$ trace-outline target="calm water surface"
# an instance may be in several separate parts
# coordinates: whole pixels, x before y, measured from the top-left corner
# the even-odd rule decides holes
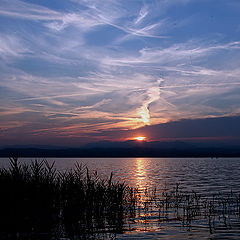
[[[180,183],[182,187],[190,190],[194,190],[200,193],[209,193],[221,191],[229,191],[229,189],[240,191],[240,159],[236,158],[221,158],[217,159],[201,158],[118,158],[50,158],[49,157],[48,162],[55,162],[55,166],[60,170],[65,170],[73,168],[76,162],[88,167],[89,171],[97,171],[100,176],[109,177],[112,172],[115,180],[123,181],[130,185],[130,186],[142,188],[163,188]],[[0,166],[8,166],[9,162],[8,158],[1,158],[0,162]],[[20,159],[20,162],[28,162],[36,159],[26,158],[24,159]]]
[[[152,189],[156,188],[160,193],[162,189],[170,189],[175,187],[176,183],[180,183],[181,190],[188,191],[195,191],[200,194],[211,195],[221,192],[222,193],[227,192],[240,193],[240,159],[234,158],[221,158],[217,159],[199,158],[126,158],[76,158],[72,159],[62,158],[46,159],[50,162],[55,161],[55,166],[60,170],[66,170],[74,167],[76,162],[81,163],[86,166],[92,171],[96,171],[103,177],[109,177],[112,171],[115,181],[125,181],[129,186],[137,187],[142,191],[147,188]],[[148,222],[145,215],[144,220],[140,218],[133,221],[131,228],[134,231],[126,231],[126,233],[117,235],[117,239],[209,239],[240,239],[240,223],[238,218],[232,217],[231,221],[227,230],[219,224],[214,232],[210,233],[205,220],[199,219],[195,221],[191,227],[187,227],[177,222],[172,222],[160,223],[153,217],[149,216]],[[0,162],[1,166],[7,166],[9,163],[8,159],[2,158]],[[23,162],[27,162],[32,160],[28,158],[19,160]]]

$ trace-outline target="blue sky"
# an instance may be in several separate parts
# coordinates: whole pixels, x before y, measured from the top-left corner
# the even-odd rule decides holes
[[[75,144],[104,139],[117,139],[117,132],[176,120],[240,115],[240,0],[107,0],[103,1],[97,0],[0,0],[0,116],[0,144],[35,143],[67,144],[70,138]],[[116,132],[115,137],[105,135],[106,130]]]

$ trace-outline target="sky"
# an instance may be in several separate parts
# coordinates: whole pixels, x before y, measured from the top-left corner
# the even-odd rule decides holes
[[[216,118],[236,116],[240,113],[240,0],[66,0],[0,0],[0,145],[19,144],[32,144],[73,145],[102,140],[124,140],[127,136],[126,132],[184,119]],[[124,138],[119,137],[123,131]]]

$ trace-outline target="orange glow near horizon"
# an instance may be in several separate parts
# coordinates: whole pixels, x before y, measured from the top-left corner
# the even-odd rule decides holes
[[[145,141],[146,139],[146,137],[144,136],[138,136],[134,138],[133,139],[133,140],[140,141]]]

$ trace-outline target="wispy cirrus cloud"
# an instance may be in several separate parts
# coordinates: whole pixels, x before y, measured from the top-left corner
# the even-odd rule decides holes
[[[102,7],[98,3],[96,7],[96,2],[92,3],[86,2],[79,2],[87,8],[85,9],[77,8],[77,11],[75,12],[66,13],[52,10],[46,7],[41,6],[34,4],[32,4],[17,0],[13,0],[10,5],[8,1],[3,1],[0,7],[0,14],[8,17],[19,18],[36,21],[43,21],[45,26],[56,31],[60,31],[71,25],[78,27],[83,31],[87,31],[96,26],[103,25],[108,25],[118,29],[129,34],[146,37],[161,38],[165,36],[151,34],[151,31],[159,25],[158,23],[143,26],[145,27],[137,28],[129,27],[125,24],[120,24],[122,18],[124,18],[130,13],[126,11],[124,15],[120,8],[120,10],[113,4],[110,3],[108,8],[104,3]]]
[[[174,44],[169,47],[163,48],[146,48],[140,49],[137,56],[133,57],[129,56],[125,58],[112,58],[106,57],[108,58],[103,59],[103,63],[111,65],[124,66],[131,65],[131,64],[135,65],[140,64],[155,64],[157,63],[159,67],[174,64],[175,66],[180,64],[182,65],[187,64],[191,66],[193,60],[201,58],[212,55],[218,51],[222,51],[239,50],[240,48],[240,43],[239,41],[222,44],[208,45],[203,44],[202,46],[200,42],[195,42],[191,40],[190,42],[182,43],[178,44]]]
[[[0,36],[0,43],[1,41],[0,48],[0,57],[6,60],[10,57],[19,57],[24,54],[29,53],[30,53],[29,49],[23,46],[20,39],[13,35],[4,35]]]
[[[14,0],[10,2],[6,0],[2,0],[0,4],[0,14],[3,16],[10,17],[27,19],[32,20],[42,20],[46,21],[51,20],[61,20],[62,18],[60,14],[57,11],[51,10],[49,8],[37,5],[38,4],[33,4],[18,0]]]
[[[149,13],[149,11],[147,5],[143,5],[140,10],[139,13],[134,22],[134,24],[140,24],[144,19],[145,18],[146,18]]]
[[[52,138],[81,135],[84,140],[105,137],[104,129],[129,129],[176,119],[222,116],[239,114],[239,96],[240,84],[239,77],[240,41],[234,30],[235,22],[224,23],[216,7],[214,16],[220,23],[213,22],[208,18],[207,1],[200,1],[198,10],[194,6],[194,1],[181,0],[167,1],[132,1],[127,3],[120,1],[73,0],[55,5],[45,2],[22,1],[18,0],[9,1],[3,0],[0,4],[0,12],[2,24],[0,30],[0,65],[1,117],[0,122],[6,130],[4,136],[25,131],[30,139],[31,132],[42,137],[52,132]],[[220,2],[220,7],[226,11],[233,9],[231,5]],[[225,24],[230,27],[224,28],[218,26]],[[206,24],[212,33],[207,33]],[[202,16],[202,24],[198,19]],[[210,4],[217,4],[214,0]],[[9,121],[9,130],[6,129]],[[17,126],[21,121],[21,127]]]

